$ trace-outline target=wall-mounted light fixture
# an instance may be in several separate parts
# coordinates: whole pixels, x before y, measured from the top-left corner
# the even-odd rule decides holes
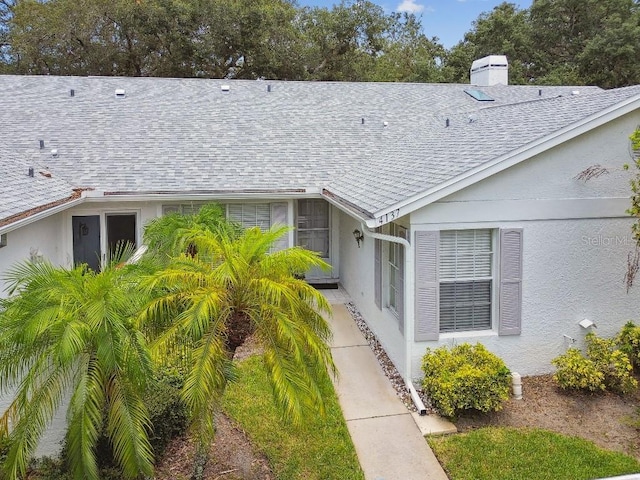
[[[363,243],[364,237],[364,236],[362,232],[358,229],[353,230],[353,234],[358,246],[359,249],[362,241]]]

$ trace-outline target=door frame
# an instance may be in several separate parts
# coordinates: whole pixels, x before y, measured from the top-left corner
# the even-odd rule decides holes
[[[325,273],[318,270],[312,271],[310,276],[306,279],[313,283],[333,283],[339,279],[339,223],[339,211],[329,202],[325,198],[311,197],[296,198],[293,202],[293,215],[291,223],[294,228],[293,233],[293,245],[298,246],[298,232],[297,227],[298,223],[298,200],[323,200],[328,204],[329,228],[329,256],[322,259],[331,265],[331,269]]]
[[[114,207],[110,208],[101,208],[93,209],[87,208],[67,210],[65,217],[64,238],[67,262],[68,266],[72,269],[74,262],[73,247],[72,218],[76,216],[99,216],[100,241],[100,262],[103,267],[106,260],[106,255],[108,248],[107,222],[106,217],[109,215],[135,215],[135,239],[137,247],[141,245],[141,209],[137,208],[121,208]]]

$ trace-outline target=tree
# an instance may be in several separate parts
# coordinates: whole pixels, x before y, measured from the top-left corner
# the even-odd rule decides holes
[[[389,16],[391,22],[385,37],[385,43],[381,54],[376,57],[372,67],[371,73],[367,75],[367,80],[374,81],[419,82],[436,82],[441,80],[440,66],[445,55],[445,50],[436,37],[429,39],[422,31],[422,26],[419,20],[415,15],[406,13],[400,14],[394,13]]]
[[[463,41],[454,46],[447,57],[444,70],[448,81],[465,83],[469,81],[469,71],[473,60],[489,55],[500,54],[507,55],[509,62],[509,83],[520,84],[530,83],[531,75],[529,71],[533,49],[528,11],[519,9],[515,4],[503,2],[490,12],[483,13],[472,23],[472,30],[466,33]]]
[[[144,242],[148,249],[149,254],[160,258],[160,262],[164,264],[174,255],[184,253],[193,256],[196,252],[195,245],[191,244],[189,238],[194,232],[210,231],[223,233],[230,238],[237,238],[242,232],[242,228],[226,219],[224,209],[219,204],[207,204],[207,205],[190,207],[196,212],[188,214],[177,212],[171,212],[152,220],[144,228]]]
[[[12,11],[15,4],[15,0],[0,0],[0,74],[9,72],[9,65],[11,60],[10,55],[10,48],[9,35],[10,31],[9,27],[9,23],[12,17]]]
[[[2,432],[9,435],[10,446],[5,465],[5,471],[9,479],[23,477],[30,457],[37,445],[39,439],[66,396],[71,395],[67,411],[66,445],[71,469],[75,479],[98,479],[98,464],[95,451],[98,437],[104,433],[110,441],[114,456],[126,478],[136,478],[141,474],[149,476],[153,474],[153,452],[148,440],[149,418],[142,397],[153,371],[150,353],[136,318],[146,299],[136,287],[134,267],[122,264],[123,257],[117,256],[99,274],[82,265],[70,270],[53,266],[49,262],[19,264],[6,275],[11,289],[9,298],[0,301],[0,389],[4,395],[16,388],[14,400],[1,418]]]
[[[637,62],[637,39],[628,37],[633,34],[632,23],[638,24],[638,4],[633,0],[534,0],[530,10],[530,20],[533,43],[536,47],[535,55],[532,59],[532,69],[537,83],[591,84],[603,79],[602,75],[610,66],[623,60],[629,66]],[[626,78],[604,78],[606,84],[598,83],[604,86],[621,86],[630,80]],[[605,60],[597,50],[604,46],[603,39],[614,40],[607,48],[607,55],[613,55],[600,64],[596,60]],[[618,71],[622,73],[627,66],[616,65]],[[636,77],[633,83],[640,83],[640,78]],[[631,55],[624,52],[631,48]],[[622,33],[622,39],[615,38]]]
[[[180,252],[165,268],[144,282],[149,290],[160,293],[144,312],[145,322],[151,324],[171,318],[168,327],[153,345],[154,351],[159,357],[170,358],[175,345],[189,344],[189,372],[185,380],[183,396],[193,415],[192,427],[202,441],[212,437],[214,428],[212,414],[232,373],[231,361],[234,351],[252,334],[263,345],[266,368],[273,387],[274,399],[286,418],[299,423],[305,411],[323,412],[323,400],[317,381],[334,367],[328,342],[331,332],[322,314],[331,311],[325,298],[297,275],[314,267],[328,267],[315,253],[297,247],[272,252],[275,241],[288,230],[276,227],[264,233],[258,228],[248,229],[239,236],[229,235],[228,231],[197,228],[184,232],[183,243],[196,246],[194,256]]]
[[[640,40],[640,8],[635,7],[633,14],[622,17],[618,12],[611,16],[607,22],[607,26],[596,33],[586,44],[584,48],[577,58],[579,74],[585,79],[586,83],[593,84],[608,88],[632,85],[640,82]]]
[[[330,9],[300,7],[292,0],[149,0],[141,1],[119,0],[22,0],[13,6],[14,0],[0,0],[0,34],[7,36],[9,66],[18,72],[31,74],[199,77],[252,79],[263,78],[299,80],[434,80],[439,59],[445,51],[435,38],[429,40],[421,31],[420,21],[413,15],[385,13],[381,7],[369,1],[345,0]]]
[[[631,188],[632,192],[631,201],[632,206],[627,212],[634,217],[639,219],[633,226],[632,229],[634,237],[640,247],[640,174],[631,180]],[[639,172],[640,170],[640,127],[637,127],[635,131],[630,135],[631,147],[634,165]],[[624,168],[630,168],[627,164]]]
[[[469,69],[473,60],[491,54],[504,54],[508,57],[510,83],[521,84],[559,84],[570,85],[593,84],[608,88],[640,83],[640,68],[636,59],[640,56],[640,4],[633,0],[535,0],[530,8],[522,10],[510,3],[502,3],[489,12],[480,15],[462,41],[450,50],[445,59],[442,76],[446,81],[465,82],[469,81]]]

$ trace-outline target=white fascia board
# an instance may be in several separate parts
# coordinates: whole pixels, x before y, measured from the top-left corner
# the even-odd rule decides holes
[[[63,203],[45,210],[41,211],[17,221],[4,226],[0,228],[0,234],[8,233],[58,213],[66,210],[70,208],[81,204],[85,202],[84,191],[83,194],[80,198]]]
[[[375,213],[375,218],[366,220],[366,224],[370,229],[394,220],[390,217],[404,216],[427,205],[459,191],[521,162],[570,140],[640,108],[640,95],[636,95],[559,130],[508,153],[500,156],[473,169],[421,193],[380,211]]]
[[[134,202],[167,201],[171,202],[182,201],[232,200],[283,199],[308,198],[317,198],[321,196],[319,188],[304,188],[305,192],[275,192],[271,193],[267,192],[253,193],[234,192],[196,193],[183,192],[167,193],[144,193],[140,194],[134,193],[110,194],[107,192],[92,192],[87,197],[87,202]]]

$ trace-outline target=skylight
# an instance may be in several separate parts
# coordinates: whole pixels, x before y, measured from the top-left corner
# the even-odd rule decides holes
[[[474,89],[468,89],[463,91],[478,101],[494,101],[494,99],[489,96],[484,92],[480,90]]]

